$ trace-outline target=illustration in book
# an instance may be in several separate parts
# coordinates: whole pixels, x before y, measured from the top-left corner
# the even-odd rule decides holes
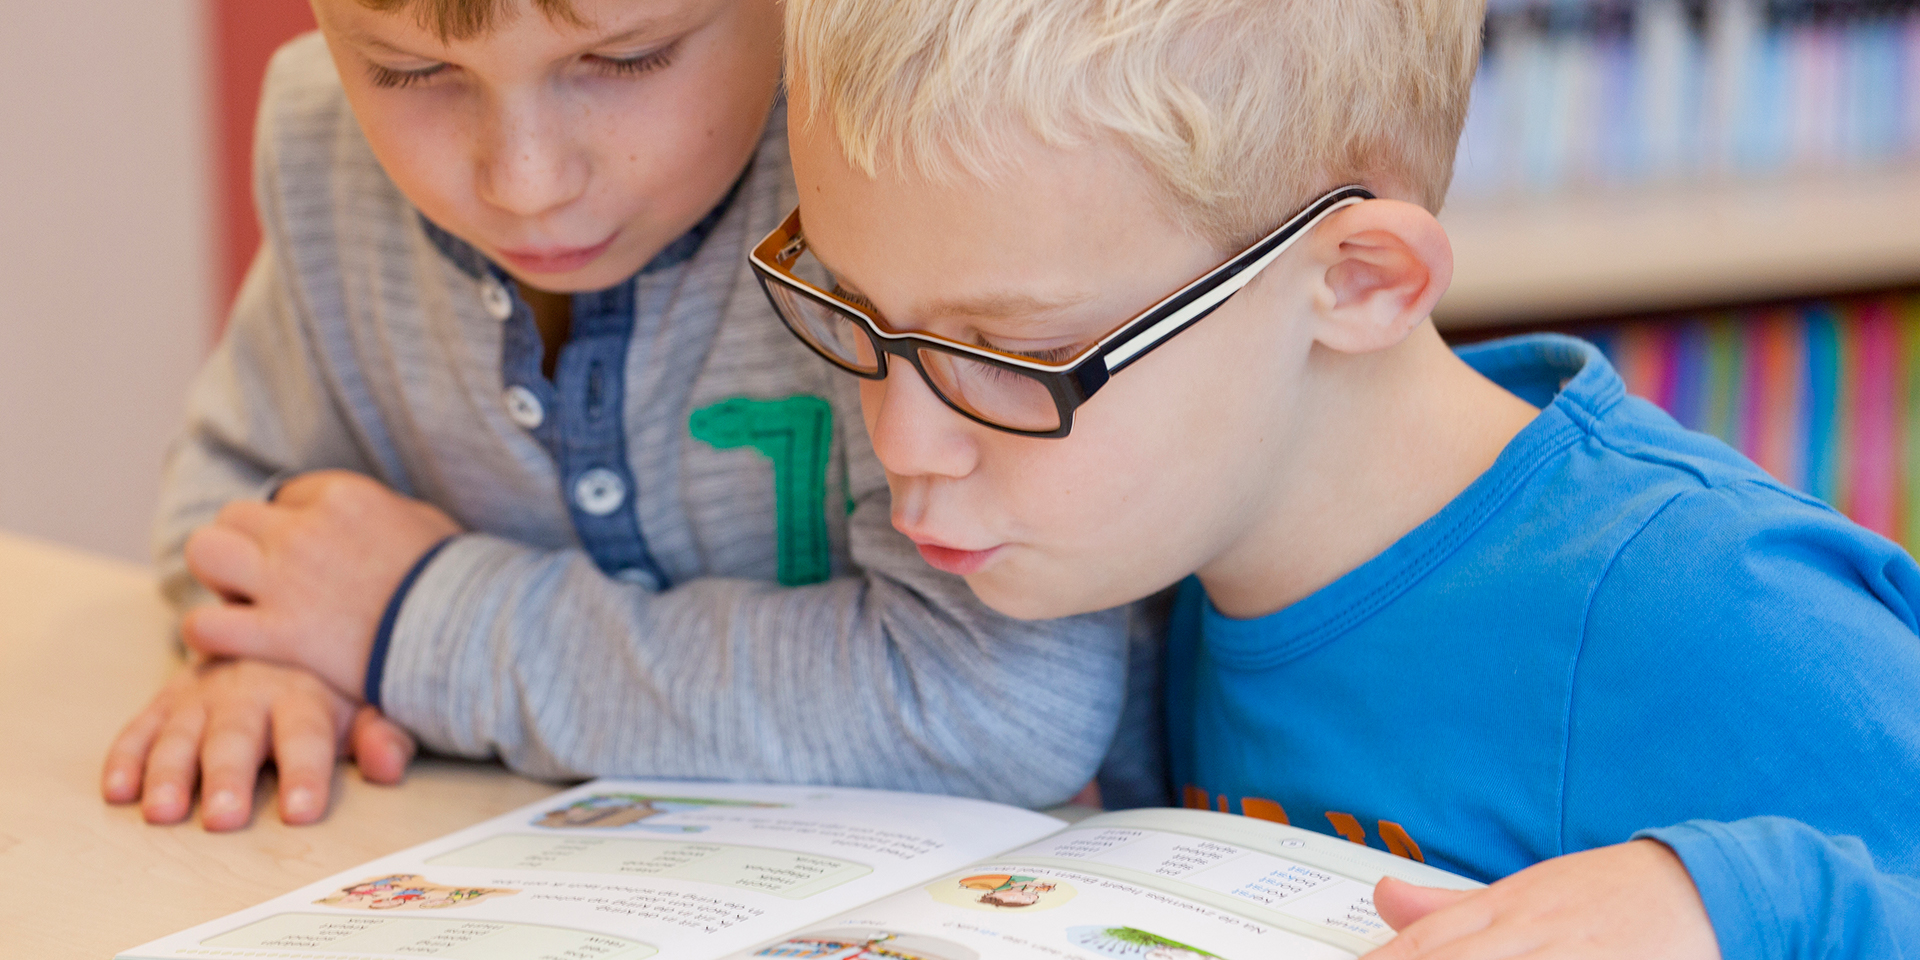
[[[505,888],[459,887],[434,883],[417,874],[405,873],[382,876],[348,886],[314,902],[320,905],[351,909],[380,910],[412,910],[439,909],[477,904],[493,898],[513,895],[520,891]]]
[[[723,807],[778,808],[785,804],[702,798],[666,797],[627,793],[598,793],[587,796],[565,806],[549,810],[533,821],[533,825],[553,829],[599,829],[632,827],[645,830],[673,833],[698,833],[708,829],[706,825],[666,823],[656,819],[670,814]]]
[[[1067,929],[1068,940],[1080,947],[1114,960],[1222,960],[1218,955],[1147,931],[1125,926],[1080,926]]]
[[[1055,878],[1037,875],[1014,873],[989,873],[966,876],[957,880],[942,880],[926,888],[938,901],[971,909],[998,912],[1009,910],[1035,912],[1060,906],[1075,896],[1076,892],[1072,886]]]
[[[800,934],[753,952],[751,957],[773,957],[791,960],[978,960],[978,954],[965,946],[935,937],[870,928],[848,928],[842,927]]]

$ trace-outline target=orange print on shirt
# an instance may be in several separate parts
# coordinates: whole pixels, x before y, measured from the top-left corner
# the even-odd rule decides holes
[[[1241,813],[1245,816],[1290,825],[1290,820],[1285,810],[1279,803],[1261,798],[1247,797],[1241,799]]]
[[[1366,834],[1364,829],[1356,818],[1350,814],[1334,811],[1328,811],[1325,815],[1337,832],[1351,842],[1362,845],[1366,845]]]
[[[1388,852],[1404,858],[1425,863],[1423,851],[1401,824],[1391,821],[1379,820],[1376,827]],[[1290,820],[1283,806],[1275,801],[1257,797],[1243,797],[1240,801],[1240,815],[1290,825]],[[1229,798],[1224,795],[1216,797],[1198,786],[1187,784],[1182,789],[1182,805],[1187,808],[1231,813]],[[1337,811],[1327,811],[1325,815],[1339,835],[1354,843],[1368,846],[1366,829],[1354,815]]]

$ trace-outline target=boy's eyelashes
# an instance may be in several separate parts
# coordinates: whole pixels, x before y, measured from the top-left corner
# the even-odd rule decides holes
[[[877,318],[878,314],[877,309],[871,301],[863,295],[847,288],[843,284],[836,282],[831,292],[837,297],[861,308]]]
[[[616,56],[601,54],[586,54],[581,58],[605,76],[624,77],[645,74],[669,66],[680,45],[680,40],[676,39],[663,45],[641,53],[625,56]],[[410,70],[396,69],[369,61],[367,65],[371,84],[382,89],[400,89],[421,83],[445,71],[450,65],[446,63],[436,63],[429,66]]]
[[[1049,365],[1065,362],[1086,349],[1086,345],[1077,343],[1064,346],[1035,350],[1018,350],[997,347],[993,348],[1002,352],[1010,353],[1036,360]]]
[[[649,51],[624,57],[596,54],[588,56],[604,73],[614,76],[630,76],[648,73],[669,66],[681,42],[677,39]]]
[[[411,70],[399,70],[383,66],[369,61],[367,65],[370,81],[374,86],[385,89],[396,89],[408,87],[420,83],[445,70],[448,65],[444,63],[438,63],[428,67]]]
[[[1047,364],[1057,364],[1070,359],[1086,349],[1086,344],[1081,342],[1060,346],[1037,349],[1019,349],[990,342],[986,337],[976,332],[973,338],[973,345],[1003,353],[1029,358]],[[876,319],[880,319],[880,314],[871,301],[862,295],[836,282],[831,292],[836,296],[863,309]]]

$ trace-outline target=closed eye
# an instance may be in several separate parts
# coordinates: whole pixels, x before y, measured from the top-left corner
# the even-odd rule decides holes
[[[862,295],[846,288],[837,282],[830,292],[835,296],[858,307],[875,316],[879,315],[877,309],[871,301]]]
[[[998,351],[1032,359],[1048,365],[1057,365],[1073,358],[1086,348],[1081,345],[1069,345],[1065,346],[1031,351],[1015,350],[995,347]]]
[[[367,66],[370,80],[374,86],[387,89],[396,89],[408,87],[425,81],[445,70],[448,64],[440,63],[429,67],[413,70],[397,70],[369,62]]]
[[[599,71],[610,76],[635,76],[648,73],[669,66],[680,44],[677,39],[660,48],[630,57],[612,57],[601,55],[592,55],[588,59],[593,62]]]
[[[1034,350],[1020,350],[997,346],[984,342],[979,342],[975,345],[1001,353],[1027,358],[1048,365],[1057,365],[1073,358],[1085,350],[1085,345],[1077,344]],[[834,296],[863,309],[876,319],[880,316],[873,303],[864,296],[836,282],[830,293]]]

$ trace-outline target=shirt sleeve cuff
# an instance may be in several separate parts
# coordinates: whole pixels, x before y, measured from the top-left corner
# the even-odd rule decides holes
[[[1639,831],[1632,839],[1652,839],[1668,847],[1681,861],[1693,881],[1712,924],[1723,960],[1755,960],[1789,955],[1783,952],[1792,937],[1779,912],[1778,893],[1772,889],[1737,825],[1696,819],[1668,827]]]
[[[388,600],[376,630],[366,671],[363,694],[365,701],[377,708],[381,706],[381,691],[391,639],[404,601],[427,566],[455,537],[449,536],[434,544],[409,569]]]

